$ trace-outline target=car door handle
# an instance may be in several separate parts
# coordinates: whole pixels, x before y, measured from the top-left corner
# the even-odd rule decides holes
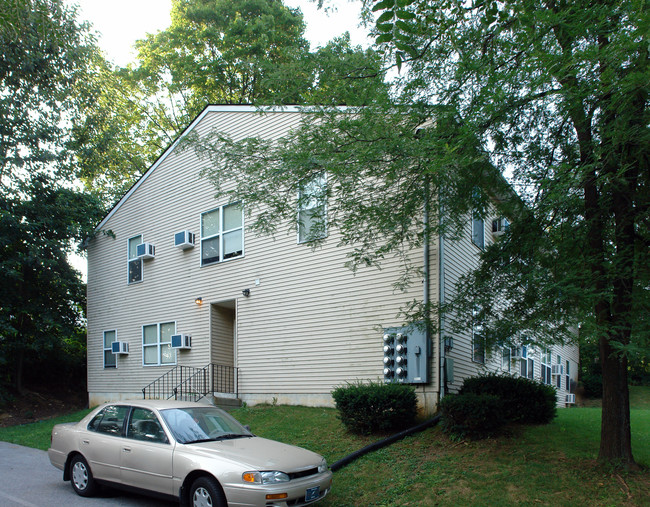
[[[123,452],[127,452],[127,453],[131,452],[131,448],[129,448],[125,447],[124,449],[123,447]]]
[[[82,439],[82,444],[86,444],[86,445],[90,444],[89,440],[84,439],[83,441]]]

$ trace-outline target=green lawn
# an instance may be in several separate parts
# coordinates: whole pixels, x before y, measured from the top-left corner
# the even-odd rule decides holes
[[[573,408],[559,410],[557,419],[545,426],[511,428],[503,437],[477,442],[453,442],[435,427],[366,456],[335,473],[333,491],[320,505],[342,507],[351,506],[509,505],[596,506],[650,506],[650,388],[633,388],[632,433],[635,460],[646,467],[644,472],[624,474],[601,466],[596,462],[600,428],[600,408]],[[332,463],[373,441],[377,437],[359,437],[347,433],[338,420],[334,409],[281,406],[257,406],[238,409],[232,413],[243,423],[250,425],[256,434],[305,447],[322,454]],[[0,439],[47,450],[51,428],[54,423],[81,419],[87,410],[64,417],[11,428],[0,428]]]
[[[600,428],[600,410],[592,408],[572,408],[558,411],[559,415],[550,425],[512,428],[507,436],[479,442],[452,442],[436,427],[364,457],[335,473],[333,491],[321,505],[327,506],[486,505],[646,505],[650,505],[650,476],[648,472],[624,474],[605,469],[596,463]],[[301,445],[324,455],[331,463],[374,440],[348,434],[337,419],[335,410],[298,407],[264,406],[239,409],[233,413],[238,419],[247,424],[259,435]],[[650,410],[636,410],[632,410],[633,450],[638,462],[650,468]]]

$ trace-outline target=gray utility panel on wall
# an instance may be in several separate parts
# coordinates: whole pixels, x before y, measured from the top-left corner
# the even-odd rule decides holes
[[[396,382],[413,384],[428,383],[429,370],[428,365],[428,350],[426,332],[418,326],[413,325],[405,327],[397,327],[385,328],[383,336],[384,364],[384,382]]]

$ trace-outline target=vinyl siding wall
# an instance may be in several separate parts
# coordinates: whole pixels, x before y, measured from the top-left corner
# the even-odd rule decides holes
[[[191,150],[170,152],[108,218],[101,228],[111,234],[98,233],[88,246],[88,386],[91,405],[104,400],[141,396],[142,388],[169,370],[170,366],[142,366],[142,325],[176,321],[176,333],[192,334],[192,350],[176,352],[177,364],[199,367],[232,355],[239,370],[239,392],[242,399],[252,404],[277,398],[280,402],[320,405],[331,404],[330,389],[345,382],[382,379],[382,328],[403,324],[398,317],[399,309],[409,301],[422,298],[422,283],[418,278],[406,294],[392,289],[401,267],[397,261],[388,259],[379,270],[373,268],[361,269],[355,274],[344,267],[346,250],[338,247],[337,231],[331,231],[323,247],[314,250],[308,245],[298,245],[295,232],[280,232],[273,238],[256,236],[245,230],[244,257],[200,267],[200,214],[228,203],[214,200],[212,184],[198,175],[206,162],[199,160]],[[274,138],[284,135],[299,122],[299,113],[210,112],[194,128],[199,133],[215,128],[235,138],[257,135]],[[127,239],[140,234],[156,247],[156,259],[144,261],[142,283],[127,285]],[[130,354],[117,357],[117,368],[103,369],[102,332],[115,328],[120,341],[129,342]],[[418,387],[422,407],[432,411],[437,397],[437,360],[431,360],[431,384]],[[183,251],[173,246],[174,233],[187,229],[196,234],[196,247]],[[230,333],[234,335],[231,353],[223,339]],[[431,295],[437,294],[435,268],[432,274]],[[436,247],[432,247],[431,266],[437,266]],[[221,303],[236,308],[230,317]],[[421,263],[422,252],[413,252],[412,258]],[[244,297],[241,290],[249,288],[250,297]],[[204,298],[201,306],[194,303],[196,297]]]
[[[448,383],[448,392],[453,393],[458,391],[462,385],[464,378],[477,375],[489,371],[516,374],[520,372],[520,361],[511,361],[509,368],[502,368],[501,349],[486,355],[484,364],[473,361],[472,338],[472,330],[468,329],[465,333],[453,334],[447,329],[442,334],[453,337],[453,349],[446,355],[454,362],[454,381]],[[443,239],[444,279],[445,301],[453,298],[456,284],[461,276],[469,270],[477,266],[480,248],[472,242],[472,220],[468,217],[465,229],[458,239]],[[577,381],[579,350],[577,345],[555,345],[550,348],[552,352],[552,364],[557,364],[557,358],[559,354],[566,371],[566,361],[570,360],[570,372],[573,382]],[[533,376],[534,380],[542,381],[541,360],[541,348],[529,348],[528,358],[534,359],[534,369]],[[565,395],[570,392],[566,389],[566,380],[563,374],[560,388],[557,391],[558,406],[563,406],[565,402]],[[492,227],[492,217],[485,220],[484,224],[485,228],[484,235],[486,246],[493,242]],[[555,386],[556,377],[551,377]]]

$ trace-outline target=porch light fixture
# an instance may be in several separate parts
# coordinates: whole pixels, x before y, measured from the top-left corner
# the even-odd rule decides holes
[[[242,292],[243,296],[248,297],[250,296],[250,289],[246,288],[247,289],[243,289]]]
[[[194,301],[196,305],[201,305],[203,301],[203,298],[201,297],[197,297]]]

